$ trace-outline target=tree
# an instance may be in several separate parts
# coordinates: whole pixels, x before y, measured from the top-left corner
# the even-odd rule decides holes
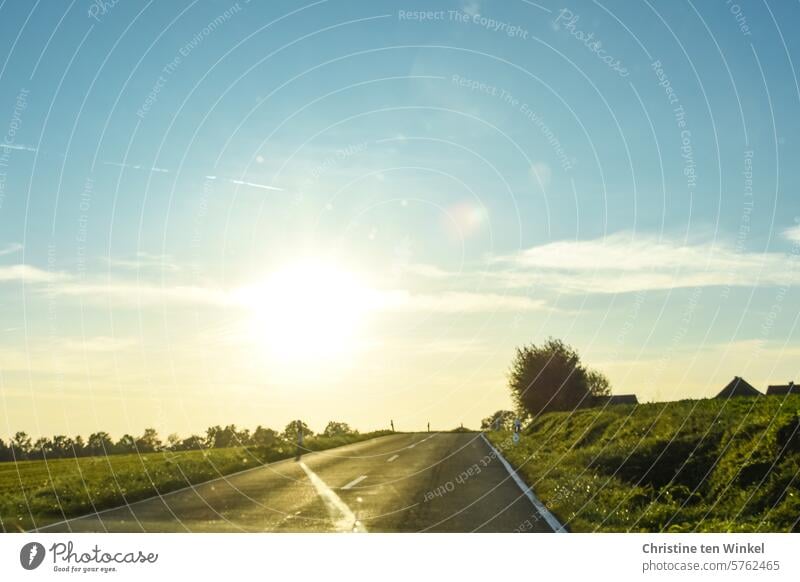
[[[301,420],[297,420],[289,423],[284,430],[282,437],[287,441],[293,443],[298,441],[298,431],[301,430],[304,438],[311,436],[315,433]]]
[[[162,444],[155,429],[151,428],[145,428],[143,435],[136,440],[136,448],[139,453],[153,452],[159,450]]]
[[[12,456],[10,446],[9,448],[1,438],[0,440],[0,461],[8,461],[12,460]]]
[[[27,458],[31,448],[31,438],[23,431],[17,431],[11,441],[11,446],[12,458],[15,460],[22,460]]]
[[[540,346],[533,344],[518,348],[509,375],[509,384],[519,411],[535,415],[545,412],[570,410],[585,404],[590,394],[586,371],[576,350],[558,339],[550,338]]]
[[[73,440],[64,435],[55,435],[52,440],[52,454],[60,459],[74,455],[73,447],[74,445]]]
[[[136,452],[136,439],[132,435],[128,434],[124,434],[118,441],[115,446],[115,452],[122,454],[128,454]]]
[[[177,433],[173,433],[167,436],[167,448],[171,451],[178,450],[181,440]]]
[[[354,434],[355,432],[347,423],[334,421],[330,421],[326,426],[324,430],[323,435],[327,437],[333,437],[351,434]]]
[[[113,442],[110,436],[107,432],[101,431],[100,432],[92,433],[89,437],[87,443],[87,447],[91,455],[95,456],[102,455],[106,455],[112,453]]]
[[[219,426],[210,427],[207,430],[207,440],[210,447],[217,448],[226,448],[240,445],[241,443],[239,430],[238,432],[236,425],[232,424],[222,428]],[[246,436],[249,438],[249,432]]]
[[[588,370],[586,373],[586,377],[588,389],[592,397],[598,397],[609,396],[611,393],[611,389],[610,382],[604,374],[596,370]]]
[[[516,416],[513,411],[503,410],[498,410],[492,415],[483,419],[481,422],[481,430],[507,430],[511,429],[513,421]]]
[[[72,448],[75,456],[85,456],[87,453],[85,449],[86,448],[85,443],[82,436],[78,435],[72,440]]]
[[[268,448],[274,445],[277,436],[274,430],[258,425],[254,431],[251,438],[251,443],[257,447]]]
[[[183,439],[176,450],[199,450],[205,448],[205,438],[198,435],[193,435],[185,439]]]
[[[29,457],[37,459],[45,459],[48,457],[52,457],[53,450],[52,441],[45,437],[41,437],[33,444]]]

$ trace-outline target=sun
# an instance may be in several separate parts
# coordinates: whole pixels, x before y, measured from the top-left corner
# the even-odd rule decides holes
[[[241,297],[252,312],[250,324],[252,337],[268,349],[270,354],[284,361],[317,361],[321,359],[343,357],[355,349],[356,341],[372,302],[372,291],[353,274],[332,264],[320,261],[303,261],[278,270],[261,283],[245,290]]]

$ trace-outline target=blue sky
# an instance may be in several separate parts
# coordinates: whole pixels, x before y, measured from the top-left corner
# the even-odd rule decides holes
[[[481,1],[425,2],[89,2],[53,3],[8,0],[0,4],[0,207],[0,407],[0,432],[134,432],[151,423],[164,433],[197,431],[212,423],[281,425],[300,415],[318,426],[334,416],[368,429],[394,421],[404,427],[472,425],[509,401],[504,376],[515,346],[556,335],[577,346],[587,363],[608,373],[616,392],[635,392],[644,400],[709,396],[737,374],[760,386],[797,377],[798,167],[800,91],[793,63],[800,60],[792,26],[800,17],[797,5],[775,2],[573,2]],[[252,325],[274,328],[260,282],[307,262],[334,264],[338,274],[355,274],[364,298],[356,316],[335,320],[359,339],[331,363],[282,361]],[[317,282],[305,301],[347,314],[358,306],[335,303],[336,290],[354,290],[347,275]]]

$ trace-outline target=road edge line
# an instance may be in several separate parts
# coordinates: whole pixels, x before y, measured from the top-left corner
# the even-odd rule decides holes
[[[482,431],[481,436],[484,441],[501,462],[515,482],[532,503],[541,516],[552,529],[556,533],[567,533],[565,527],[559,521],[536,496],[530,487],[524,481],[508,461],[504,457],[500,451],[488,440]]]

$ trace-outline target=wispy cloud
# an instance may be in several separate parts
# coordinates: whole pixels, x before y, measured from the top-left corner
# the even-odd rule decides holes
[[[568,293],[617,293],[702,286],[773,286],[800,281],[800,274],[791,270],[785,254],[776,252],[768,253],[739,252],[730,244],[718,242],[688,242],[621,232],[601,239],[578,241],[562,241],[536,246],[514,255],[497,258],[493,262],[502,268],[495,275],[509,285],[522,287],[537,285]],[[789,230],[787,237],[800,234]]]
[[[448,291],[437,293],[414,294],[408,291],[396,291],[386,294],[386,299],[383,303],[383,308],[388,311],[397,310],[450,314],[455,313],[467,313],[513,311],[511,312],[543,310],[546,306],[545,301],[520,295],[507,295],[496,293],[464,292]]]
[[[156,173],[169,173],[169,170],[163,168],[138,165],[123,163],[112,162],[104,161],[104,165],[118,167],[126,169],[141,170]]]
[[[22,244],[18,243],[10,243],[0,248],[0,256],[8,255],[16,253],[20,251],[24,248]]]
[[[49,272],[29,265],[19,264],[18,265],[0,266],[0,282],[21,281],[29,283],[42,283],[55,281],[63,279],[64,275],[60,273]]]
[[[131,257],[116,257],[106,258],[106,262],[112,267],[135,271],[147,270],[170,271],[175,272],[180,270],[180,266],[168,255],[164,254],[153,254],[145,252],[138,252]]]
[[[11,144],[0,142],[0,149],[20,151],[37,152],[38,150],[37,148],[20,144]]]
[[[284,188],[277,187],[254,182],[246,181],[239,179],[225,178],[213,175],[207,175],[204,179],[217,181],[215,180],[225,181],[235,185],[250,187],[260,189],[272,191],[285,191]]]
[[[273,191],[283,191],[283,189],[281,188],[252,182],[234,179],[231,179],[230,182],[236,185],[239,185],[261,189]]]

